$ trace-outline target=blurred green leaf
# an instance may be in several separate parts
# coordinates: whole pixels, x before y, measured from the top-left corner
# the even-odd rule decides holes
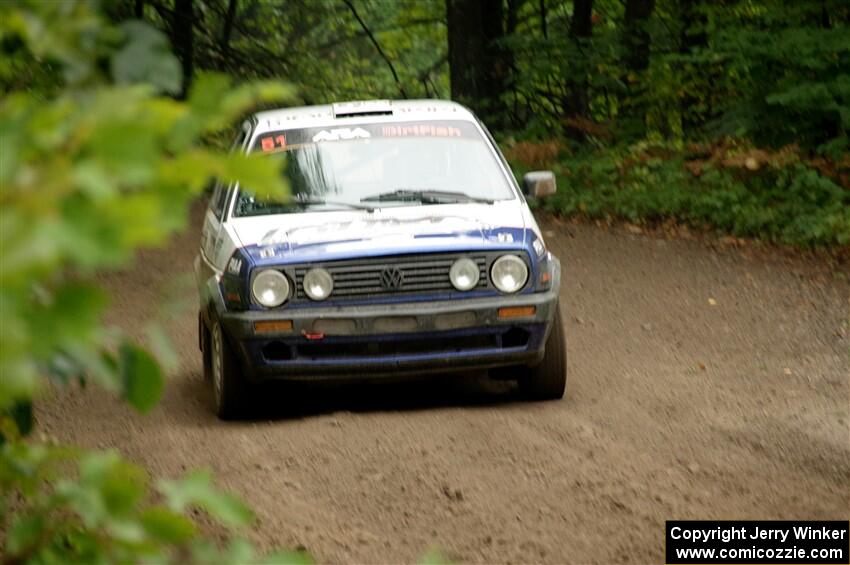
[[[13,554],[37,543],[45,528],[47,521],[46,517],[41,514],[19,514],[13,517],[6,538],[6,551]]]
[[[168,41],[164,34],[149,25],[139,21],[125,22],[121,27],[127,38],[125,45],[111,57],[112,76],[117,84],[147,83],[153,85],[161,91],[175,94],[180,91],[182,83],[182,72],[178,59],[170,52]]]
[[[94,452],[84,455],[80,462],[80,476],[81,484],[96,488],[107,511],[114,516],[120,516],[131,512],[142,498],[147,486],[147,474],[141,468],[122,459],[116,451],[107,451],[105,452]]]
[[[427,551],[422,557],[419,561],[420,565],[447,565],[451,562],[445,558],[441,552],[437,548],[432,548]]]
[[[312,565],[314,561],[307,552],[300,551],[286,551],[282,552],[277,552],[269,554],[258,562],[262,564],[275,565]]]
[[[181,69],[163,34],[142,21],[113,25],[120,17],[103,18],[97,10],[116,10],[116,4],[85,0],[0,2],[0,81],[4,94],[0,101],[0,239],[3,243],[0,282],[0,514],[6,521],[0,525],[1,561],[42,563],[257,562],[252,545],[226,535],[220,544],[202,536],[188,511],[199,507],[225,526],[249,523],[252,513],[234,497],[214,489],[208,474],[196,474],[162,486],[168,508],[151,492],[146,471],[122,458],[116,451],[93,452],[37,443],[19,436],[32,425],[31,401],[47,381],[62,385],[92,381],[123,396],[136,410],[148,412],[163,395],[163,373],[152,355],[103,323],[106,295],[95,283],[97,274],[128,264],[140,247],[160,244],[186,225],[188,206],[212,176],[249,183],[261,191],[280,194],[286,189],[275,166],[224,153],[213,134],[222,132],[254,105],[291,96],[292,89],[274,81],[251,86],[235,85],[222,75],[199,75],[188,104],[160,94],[182,88]],[[167,336],[152,323],[145,323],[147,343],[167,368],[176,364]],[[170,316],[179,311],[166,301],[160,305]]]
[[[204,471],[197,471],[178,481],[159,481],[159,491],[165,496],[169,508],[176,512],[182,512],[188,507],[197,507],[206,511],[212,516],[226,524],[233,526],[243,526],[248,524],[253,520],[253,516],[249,509],[240,501],[231,495],[217,490],[213,485],[211,475]]]
[[[149,535],[165,543],[181,543],[186,541],[193,537],[196,533],[197,529],[194,523],[185,517],[162,507],[152,507],[147,509],[140,514],[140,521],[143,526]]]
[[[172,370],[177,367],[179,358],[172,345],[172,341],[159,324],[151,323],[146,326],[146,333],[148,345],[151,352],[159,362],[163,369],[167,371]]]
[[[119,350],[120,367],[124,385],[124,397],[133,407],[142,412],[147,412],[158,402],[164,387],[164,380],[159,367],[154,359],[148,352],[132,344],[124,343]]]

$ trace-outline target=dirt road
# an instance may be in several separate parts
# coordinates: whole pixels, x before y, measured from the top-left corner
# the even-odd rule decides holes
[[[275,388],[252,422],[222,423],[214,418],[197,348],[192,286],[182,286],[187,308],[164,319],[180,361],[159,407],[143,417],[100,390],[76,390],[40,405],[40,429],[65,440],[90,447],[115,447],[159,475],[175,476],[195,467],[213,468],[219,483],[246,498],[260,519],[248,536],[262,546],[303,546],[322,562],[394,562],[414,560],[435,546],[451,559],[466,562],[662,562],[665,519],[848,519],[850,494],[850,283],[821,259],[788,257],[772,250],[726,249],[691,240],[669,240],[548,220],[543,223],[550,246],[564,263],[562,300],[568,344],[568,395],[564,401],[535,404],[518,402],[511,385],[476,379],[439,378],[404,384],[297,389]],[[135,270],[103,279],[115,295],[109,321],[133,332],[154,314],[173,278],[189,272],[198,237],[195,231],[182,235],[167,249],[143,254]]]

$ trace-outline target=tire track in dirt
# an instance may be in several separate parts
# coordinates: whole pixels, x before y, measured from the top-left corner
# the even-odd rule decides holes
[[[63,440],[91,447],[115,447],[157,474],[173,476],[195,467],[211,467],[221,484],[245,497],[260,519],[247,535],[262,547],[303,545],[321,561],[389,562],[412,561],[434,546],[459,562],[662,562],[665,519],[846,519],[850,500],[850,285],[822,260],[765,249],[721,249],[700,241],[662,239],[548,219],[543,222],[549,244],[563,262],[562,300],[568,345],[568,394],[564,401],[538,404],[519,403],[510,383],[439,377],[407,383],[334,387],[271,387],[253,422],[221,423],[210,414],[210,393],[201,376],[195,324],[193,286],[167,282],[189,272],[199,236],[194,228],[176,238],[166,249],[143,252],[133,270],[101,277],[115,296],[108,320],[135,335],[159,308],[180,360],[159,407],[145,417],[133,413],[122,403],[91,387],[50,398],[39,405],[40,429]],[[161,289],[170,287],[184,308],[163,307]],[[193,226],[200,226],[200,210],[196,208]]]

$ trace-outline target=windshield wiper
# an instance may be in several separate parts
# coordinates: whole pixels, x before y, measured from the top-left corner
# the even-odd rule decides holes
[[[369,212],[374,212],[375,208],[374,206],[365,205],[356,203],[349,202],[318,199],[292,199],[288,204],[309,206],[314,205],[319,205],[338,206],[361,210],[365,210]]]
[[[292,211],[292,207],[322,206],[321,205],[335,206],[367,211],[371,213],[375,211],[375,207],[367,205],[355,203],[320,199],[298,199],[296,198],[284,203],[266,203],[260,202],[252,203],[251,206],[240,205],[238,215],[254,216],[280,212],[285,212]]]
[[[493,204],[494,200],[477,197],[461,192],[450,191],[397,189],[392,191],[376,194],[362,198],[361,202],[407,201],[418,202],[425,204],[440,204],[466,202],[471,202]]]

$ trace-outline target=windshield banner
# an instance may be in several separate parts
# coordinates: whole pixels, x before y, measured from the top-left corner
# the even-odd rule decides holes
[[[425,121],[421,122],[398,122],[354,125],[349,127],[334,127],[291,129],[264,133],[258,136],[252,150],[266,152],[278,152],[317,143],[370,139],[375,138],[466,138],[480,140],[481,138],[473,123],[466,121],[448,121],[444,122]]]

